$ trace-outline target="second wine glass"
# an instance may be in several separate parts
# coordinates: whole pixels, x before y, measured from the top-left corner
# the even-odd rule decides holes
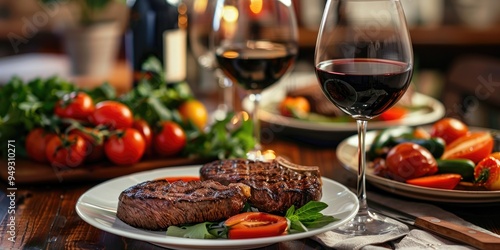
[[[212,52],[212,47],[210,35],[212,31],[212,24],[216,2],[212,0],[190,0],[185,2],[187,3],[189,15],[189,42],[191,51],[197,60],[202,69],[210,71],[214,75],[217,86],[222,92],[222,100],[218,100],[216,109],[213,111],[211,120],[215,121],[225,119],[227,115],[233,111],[234,101],[233,102],[234,91],[233,84],[219,69],[216,61],[215,56]]]
[[[405,93],[410,83],[413,66],[413,56],[412,47],[403,10],[399,0],[329,0],[324,13],[316,45],[315,56],[316,73],[322,90],[327,98],[335,105],[344,112],[357,120],[358,134],[358,161],[357,196],[360,204],[360,208],[355,218],[347,224],[340,227],[337,231],[345,234],[356,235],[371,235],[387,233],[396,228],[394,224],[387,222],[385,218],[370,211],[366,203],[365,180],[366,157],[365,152],[365,136],[368,121],[384,112],[395,104]]]
[[[258,115],[259,106],[263,90],[279,81],[293,66],[298,50],[298,28],[292,1],[274,0],[217,0],[213,24],[213,43],[218,64],[225,75],[247,91],[249,98],[253,103],[252,118],[254,126],[254,134],[256,142],[255,150],[249,153],[250,158],[261,149],[260,140],[260,125]]]

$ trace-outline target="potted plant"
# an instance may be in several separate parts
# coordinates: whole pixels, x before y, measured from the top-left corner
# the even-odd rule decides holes
[[[70,59],[71,63],[72,74],[76,76],[107,76],[114,65],[120,45],[120,39],[124,28],[122,24],[127,20],[128,10],[124,0],[41,0],[47,4],[59,4],[62,9],[67,13],[66,17],[59,21],[60,23],[65,50]]]

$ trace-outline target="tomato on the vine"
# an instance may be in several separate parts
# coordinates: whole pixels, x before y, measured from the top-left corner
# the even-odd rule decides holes
[[[177,154],[181,152],[185,146],[187,142],[185,131],[176,123],[172,121],[165,121],[160,124],[160,130],[153,137],[153,146],[156,153],[162,156],[172,156]]]
[[[52,166],[61,168],[68,167],[72,168],[77,167],[81,165],[85,159],[87,149],[85,141],[81,136],[73,134],[67,136],[63,135],[59,136],[54,136],[48,143],[45,150],[46,156]]]
[[[29,132],[26,138],[25,145],[26,151],[29,158],[35,161],[42,163],[47,163],[48,161],[47,157],[45,152],[46,146],[51,139],[56,135],[53,133],[48,132],[41,128],[35,128]]]
[[[62,118],[70,118],[78,120],[84,120],[84,121],[88,120],[89,116],[94,112],[95,108],[94,102],[90,96],[84,92],[70,92],[72,93],[65,94],[56,104],[54,108],[54,113],[58,116]]]
[[[265,237],[269,237],[281,235],[285,233],[288,226],[287,219],[284,217],[261,212],[244,212],[231,217],[224,222],[224,225],[228,227],[228,238],[233,239],[243,239]]]
[[[95,125],[104,125],[111,129],[123,129],[132,127],[133,121],[133,114],[129,107],[122,103],[114,101],[103,101],[96,104],[95,110],[90,117],[90,121]]]
[[[407,142],[396,145],[389,151],[386,157],[386,165],[387,169],[393,178],[401,181],[434,174],[438,171],[436,160],[428,150],[417,144]]]
[[[449,144],[455,140],[465,135],[469,132],[469,128],[466,124],[459,120],[454,118],[443,118],[432,125],[430,133],[432,137],[439,137],[445,140],[446,144]]]
[[[471,160],[475,163],[477,163],[492,153],[494,142],[493,138],[489,132],[482,131],[480,132],[472,132],[465,135],[455,140],[450,144],[445,147],[445,151],[441,157],[443,159],[467,159]]]
[[[136,129],[143,137],[145,141],[145,148],[146,146],[145,153],[147,155],[151,155],[152,153],[152,144],[153,132],[150,126],[145,120],[141,119],[135,119],[133,123],[132,128]]]
[[[98,129],[94,128],[85,127],[81,129],[72,129],[68,134],[75,134],[81,136],[85,140],[86,144],[86,157],[85,161],[90,162],[96,162],[104,158],[104,154],[103,135]]]
[[[142,135],[135,129],[131,128],[125,128],[127,129],[114,131],[111,136],[105,141],[104,146],[105,153],[109,160],[114,163],[120,165],[125,165],[137,163],[142,157],[145,151],[146,144],[144,139]]]

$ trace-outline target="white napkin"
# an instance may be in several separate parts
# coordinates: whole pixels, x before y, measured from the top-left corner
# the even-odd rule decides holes
[[[371,236],[347,236],[331,231],[326,232],[313,237],[313,239],[328,247],[341,250],[345,249],[347,250],[360,249],[365,250],[386,249],[386,248],[375,246],[378,244],[388,242],[396,249],[412,250],[421,249],[475,249],[475,248],[451,241],[419,229],[410,228],[404,224],[388,218],[393,223],[398,225],[398,229],[386,234]],[[431,215],[444,220],[469,227],[476,230],[499,236],[489,231],[474,225],[460,218],[455,215],[430,204],[404,201],[382,196],[375,193],[369,192],[367,195],[372,199],[376,200],[380,203],[385,204],[390,204],[394,207],[407,213],[416,216],[427,216]]]

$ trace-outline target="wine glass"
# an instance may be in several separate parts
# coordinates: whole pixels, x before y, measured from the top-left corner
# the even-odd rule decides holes
[[[212,30],[212,24],[214,13],[215,4],[216,2],[212,0],[190,0],[185,2],[187,3],[189,12],[189,41],[191,50],[199,65],[203,68],[213,73],[218,87],[222,89],[222,101],[219,101],[216,109],[212,114],[213,119],[218,120],[223,120],[229,112],[231,112],[234,104],[233,97],[234,96],[232,82],[227,78],[223,74],[218,68],[216,60],[212,50],[210,35]]]
[[[255,140],[255,149],[247,153],[248,158],[253,158],[260,153],[260,126],[258,115],[259,106],[263,90],[277,82],[292,68],[298,51],[298,28],[292,1],[286,0],[217,0],[213,24],[213,39],[214,51],[219,67],[232,81],[245,89],[249,98],[254,103],[251,116]]]
[[[360,205],[359,211],[354,219],[336,230],[339,232],[352,235],[370,235],[383,234],[395,229],[395,225],[388,222],[386,218],[370,211],[366,203],[365,174],[366,161],[365,152],[365,137],[368,121],[384,112],[396,103],[406,91],[410,83],[413,69],[413,54],[411,42],[403,10],[399,0],[329,0],[325,8],[317,40],[314,60],[317,78],[326,97],[341,110],[357,120],[358,140],[358,160],[357,195]]]

